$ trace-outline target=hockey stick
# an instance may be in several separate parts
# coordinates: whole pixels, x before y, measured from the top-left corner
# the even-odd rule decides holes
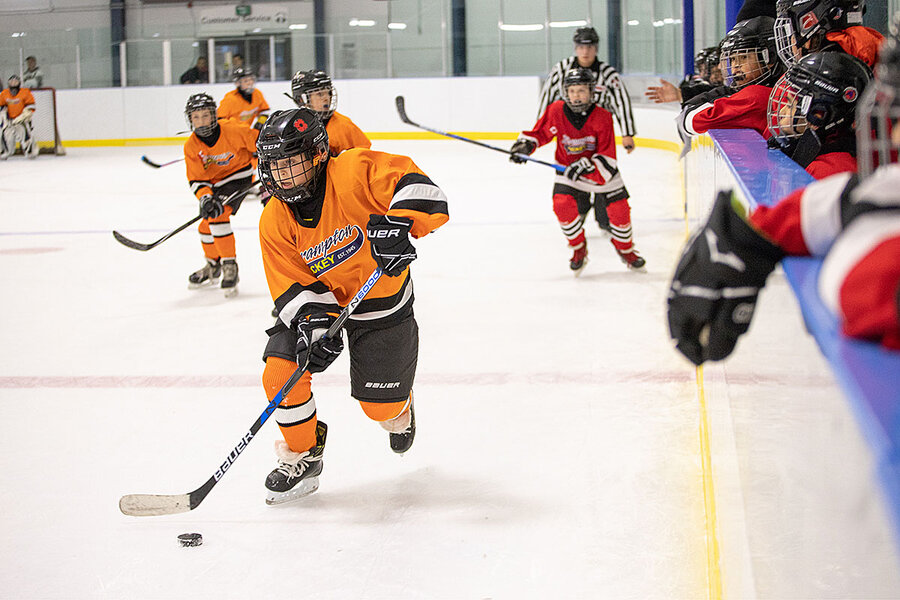
[[[184,157],[174,160],[163,163],[157,163],[149,159],[146,155],[142,155],[141,160],[146,164],[154,168],[159,168],[167,166],[184,160]]]
[[[296,370],[226,457],[222,463],[205,483],[193,491],[185,494],[172,495],[132,494],[123,496],[119,502],[120,512],[130,516],[153,516],[182,513],[195,509],[205,498],[237,459],[284,398],[307,371],[307,364]],[[359,290],[342,311],[326,333],[327,338],[338,335],[345,322],[382,275],[382,269],[376,268]]]
[[[513,153],[507,150],[468,138],[439,130],[430,128],[414,122],[410,120],[406,113],[405,106],[405,100],[403,96],[397,96],[395,99],[397,111],[401,120],[405,123],[412,126],[444,136],[470,143],[509,155],[513,155],[526,161],[533,162],[553,168],[558,172],[563,173],[566,168],[565,166],[536,159],[524,154],[518,153]]]
[[[141,251],[147,251],[155,247],[181,231],[202,219],[202,217],[198,215],[161,238],[149,244],[145,244],[137,242],[126,237],[117,231],[112,232],[115,239],[122,244],[130,248]],[[226,205],[239,195],[247,192],[259,183],[254,181],[252,184],[244,188],[237,190],[228,197],[222,205]]]

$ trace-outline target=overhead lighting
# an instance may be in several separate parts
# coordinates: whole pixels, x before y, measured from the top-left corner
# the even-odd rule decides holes
[[[587,20],[575,20],[573,21],[557,21],[549,23],[549,27],[554,28],[577,27],[582,27],[587,25]]]
[[[521,32],[528,31],[538,31],[544,28],[543,24],[529,24],[515,25],[511,24],[499,23],[499,28],[504,31],[517,31]]]
[[[289,29],[294,30],[304,30],[308,28],[308,24],[302,23],[294,23],[296,24],[291,24],[289,25]]]
[[[653,21],[653,24],[652,22],[653,27],[661,27],[665,25],[666,24],[662,21]]]
[[[407,28],[407,24],[405,23],[398,22],[388,23],[388,28],[390,29],[403,30]]]
[[[192,47],[199,47],[199,42],[196,42],[196,41],[192,43]]]
[[[159,33],[155,33],[151,35],[153,36],[151,37],[157,38],[161,35]]]
[[[258,33],[262,31],[262,28],[258,27],[257,27],[252,30],[253,33]]]
[[[632,26],[636,26],[640,24],[639,20],[629,20],[628,22],[627,20],[627,25]]]
[[[357,26],[362,27],[372,27],[377,23],[373,20],[359,19],[354,18],[349,21],[349,26],[353,27]]]

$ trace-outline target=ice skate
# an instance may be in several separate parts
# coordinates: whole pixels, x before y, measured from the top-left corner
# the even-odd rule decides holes
[[[573,256],[570,260],[569,267],[577,278],[588,261],[586,243],[583,242],[580,246],[574,248]]]
[[[627,265],[629,269],[636,270],[643,268],[645,266],[646,262],[632,245],[629,251],[623,251],[616,247],[616,251],[623,263]]]
[[[234,297],[237,293],[237,285],[239,281],[238,266],[235,259],[226,259],[222,261],[222,274],[221,287],[226,297]]]
[[[221,277],[222,268],[219,260],[215,260],[207,259],[207,263],[204,267],[193,273],[189,277],[189,289],[195,289],[213,283]]]
[[[381,427],[389,432],[389,437],[391,449],[398,454],[403,454],[411,448],[415,437],[416,428],[413,404],[412,400],[408,409],[395,418],[380,422]]]
[[[316,445],[304,452],[297,453],[292,451],[284,440],[276,440],[275,449],[279,462],[278,466],[267,476],[265,484],[267,490],[266,505],[276,505],[298,499],[311,494],[317,490],[319,486],[318,477],[322,471],[323,465],[322,459],[327,433],[327,424],[318,420],[316,430]]]

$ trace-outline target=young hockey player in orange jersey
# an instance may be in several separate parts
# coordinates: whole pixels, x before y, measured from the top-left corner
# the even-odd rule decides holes
[[[352,148],[371,148],[371,141],[348,117],[336,111],[337,99],[337,93],[329,76],[324,71],[297,71],[292,80],[292,98],[299,108],[305,107],[315,111],[325,125],[329,140],[331,156],[336,156],[345,150]]]
[[[6,160],[10,154],[14,152],[18,142],[21,146],[23,153],[29,158],[35,158],[39,152],[33,133],[31,121],[32,114],[35,109],[35,101],[30,89],[21,87],[21,80],[18,75],[12,75],[8,81],[9,87],[0,92],[0,160]]]
[[[552,102],[541,116],[531,131],[522,132],[510,150],[512,162],[525,162],[515,154],[528,154],[557,138],[556,161],[567,167],[565,172],[557,175],[553,190],[553,209],[563,233],[573,253],[569,265],[577,277],[587,262],[587,246],[583,225],[586,215],[578,206],[589,206],[589,196],[593,192],[596,198],[595,211],[605,209],[609,219],[612,244],[620,258],[629,268],[638,269],[645,266],[645,261],[637,251],[633,243],[628,194],[617,166],[612,115],[594,101],[595,78],[589,69],[578,67],[565,72],[563,79],[564,99]]]
[[[267,396],[272,400],[299,365],[308,364],[307,372],[274,411],[284,439],[275,443],[279,465],[266,477],[267,503],[276,504],[312,493],[317,489],[327,428],[318,418],[309,374],[324,371],[344,348],[343,336],[321,337],[341,310],[378,266],[385,272],[346,323],[350,359],[351,393],[368,417],[388,431],[391,449],[402,454],[411,447],[415,433],[412,388],[418,356],[418,328],[413,312],[413,292],[409,265],[417,256],[410,239],[429,234],[448,220],[446,195],[407,157],[356,148],[331,158],[326,128],[312,110],[304,108],[275,112],[263,128],[257,143],[260,179],[273,198],[264,209],[259,226],[261,250],[268,284],[279,314],[278,323],[268,331],[263,382]]]
[[[207,265],[189,276],[190,287],[198,287],[215,281],[221,276],[221,286],[227,297],[236,294],[239,279],[234,236],[230,225],[230,216],[236,213],[251,184],[254,170],[251,164],[259,131],[259,126],[247,127],[233,120],[217,121],[216,105],[211,96],[201,93],[189,97],[184,113],[193,132],[184,146],[187,176],[191,189],[199,200],[201,221],[198,228]]]
[[[246,126],[250,127],[257,123],[264,123],[269,113],[270,108],[260,90],[255,89],[256,77],[251,69],[239,68],[233,72],[233,78],[236,88],[226,94],[219,105],[217,114],[220,119],[233,119]]]

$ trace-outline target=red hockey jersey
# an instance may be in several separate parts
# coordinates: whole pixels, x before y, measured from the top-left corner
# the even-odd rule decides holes
[[[555,159],[559,164],[567,166],[585,157],[591,160],[595,167],[594,171],[582,176],[600,185],[608,183],[618,171],[612,115],[596,104],[580,128],[570,120],[565,111],[565,101],[559,100],[550,104],[531,130],[522,132],[519,138],[531,140],[539,147],[544,145],[556,138],[557,144]]]
[[[701,105],[686,108],[678,117],[677,126],[683,138],[704,133],[712,129],[754,129],[767,140],[772,136],[768,129],[767,110],[771,87],[759,85],[749,85],[732,94]]]

